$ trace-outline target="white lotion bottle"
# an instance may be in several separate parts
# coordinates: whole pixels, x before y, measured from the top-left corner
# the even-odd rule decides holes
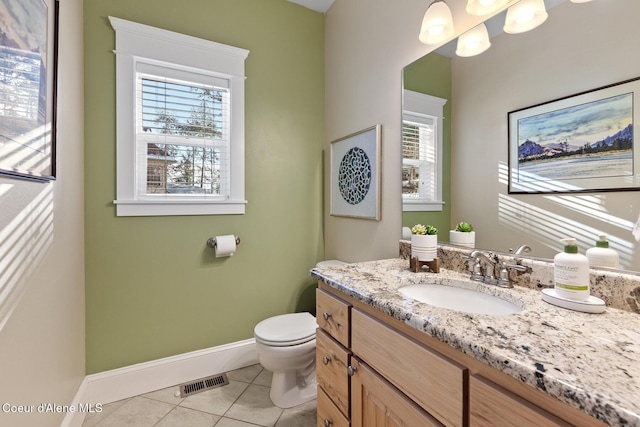
[[[619,268],[619,254],[614,250],[609,247],[609,243],[606,239],[607,235],[600,235],[598,241],[596,241],[596,246],[591,248],[586,251],[586,255],[589,261],[590,267],[602,267]]]
[[[579,253],[575,238],[567,238],[561,240],[567,243],[564,247],[564,252],[558,253],[554,258],[554,286],[556,294],[560,297],[577,301],[585,301],[589,299],[590,295],[589,262],[587,257]]]

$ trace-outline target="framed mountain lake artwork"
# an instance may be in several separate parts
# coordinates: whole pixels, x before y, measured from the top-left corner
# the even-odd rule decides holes
[[[0,40],[0,176],[5,176],[42,181],[55,180],[56,106],[57,36],[58,0],[0,0],[0,26],[2,30]]]
[[[526,193],[562,193],[640,190],[640,174],[637,168],[640,164],[640,151],[636,148],[634,126],[638,122],[639,109],[635,108],[635,97],[640,91],[640,77],[508,113],[509,145],[509,175],[508,190],[509,194]]]

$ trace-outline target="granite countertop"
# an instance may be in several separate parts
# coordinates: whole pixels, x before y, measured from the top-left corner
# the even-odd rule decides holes
[[[541,291],[518,286],[510,290],[468,280],[470,275],[443,269],[437,274],[426,272],[413,273],[409,269],[409,260],[398,258],[312,269],[311,275],[332,287],[445,343],[533,387],[610,425],[640,426],[640,314],[607,307],[603,314],[588,314],[568,310],[542,302]],[[501,297],[524,308],[519,314],[493,315],[470,314],[432,306],[403,296],[397,289],[402,286],[420,283],[459,284]]]

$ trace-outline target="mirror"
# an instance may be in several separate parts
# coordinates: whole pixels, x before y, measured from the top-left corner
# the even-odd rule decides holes
[[[638,77],[640,73],[640,30],[637,25],[640,3],[636,0],[595,0],[585,3],[574,3],[567,0],[544,0],[549,17],[540,27],[522,34],[505,34],[500,32],[505,16],[504,11],[486,22],[491,37],[491,47],[481,55],[464,58],[455,56],[455,40],[403,68],[403,89],[446,99],[442,131],[443,148],[440,154],[443,161],[443,208],[437,211],[403,212],[403,226],[411,227],[415,223],[432,224],[439,228],[439,241],[447,243],[453,225],[463,221],[473,224],[478,248],[501,252],[526,244],[532,248],[529,256],[550,259],[563,248],[562,237],[576,237],[581,253],[594,246],[599,234],[606,234],[611,245],[620,255],[620,268],[640,272],[640,245],[632,233],[640,213],[640,194],[635,191],[615,191],[585,193],[508,194],[508,113]]]

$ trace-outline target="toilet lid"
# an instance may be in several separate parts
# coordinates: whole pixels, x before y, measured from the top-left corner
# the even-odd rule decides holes
[[[317,326],[315,317],[309,313],[306,312],[302,313],[294,313],[275,316],[264,320],[257,324],[254,329],[254,334],[255,338],[264,343],[276,346],[301,344],[315,338],[316,328]]]
[[[339,260],[324,260],[326,261],[321,261],[316,264],[316,268],[328,267],[344,265],[347,264],[343,261]]]

